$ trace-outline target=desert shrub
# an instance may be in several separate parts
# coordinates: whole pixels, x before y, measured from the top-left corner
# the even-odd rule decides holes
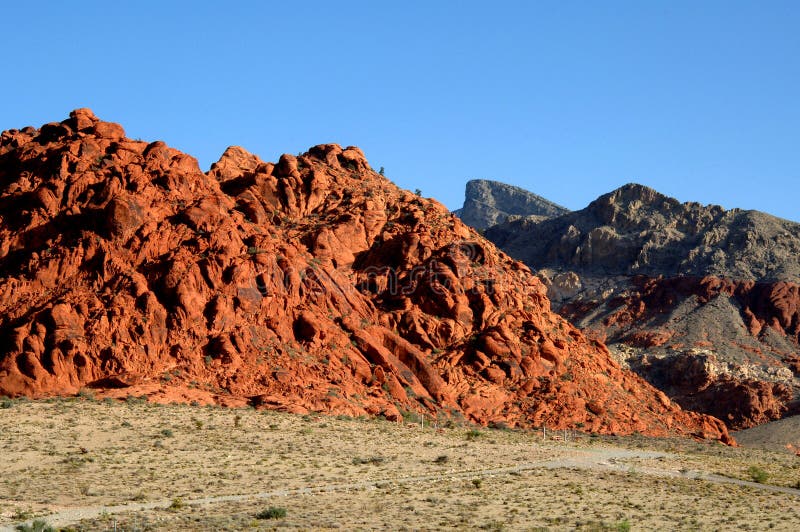
[[[147,397],[148,396],[144,395],[137,397],[132,395],[128,395],[125,400],[127,404],[135,405],[136,404],[143,404],[147,403]]]
[[[748,474],[754,482],[763,483],[767,480],[769,476],[767,472],[757,466],[750,466],[748,469]]]
[[[618,532],[628,532],[631,530],[631,526],[627,519],[622,521],[618,523],[617,523],[615,527]]]
[[[449,456],[447,455],[439,455],[434,461],[434,463],[441,464],[447,463],[449,460]]]
[[[180,497],[177,497],[172,500],[170,505],[167,510],[176,511],[177,511],[185,507],[185,503],[184,502]]]
[[[33,521],[31,525],[23,524],[17,525],[16,530],[22,532],[55,532],[55,529],[43,520],[38,519]]]
[[[165,437],[173,437],[174,435],[173,431],[170,429],[165,429],[161,430],[161,435]]]
[[[385,462],[385,458],[380,456],[371,456],[373,457],[363,458],[357,457],[353,458],[352,462],[354,465],[369,464],[377,465]]]
[[[77,394],[77,397],[87,400],[91,401],[95,400],[95,396],[94,391],[89,389],[83,388],[81,388]]]
[[[281,519],[286,517],[287,512],[286,508],[280,507],[270,507],[256,514],[256,518],[261,519]]]
[[[473,441],[479,438],[482,434],[482,432],[476,429],[470,429],[466,434],[466,439],[470,441]]]

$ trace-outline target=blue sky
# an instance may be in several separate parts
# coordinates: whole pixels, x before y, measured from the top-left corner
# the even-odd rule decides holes
[[[800,221],[800,1],[745,2],[731,1],[482,2],[429,0],[394,2],[164,2],[19,2],[4,4],[0,24],[4,49],[0,130],[64,119],[72,108],[89,106],[103,119],[122,123],[131,138],[160,139],[197,157],[205,170],[230,145],[240,145],[268,160],[326,142],[362,146],[373,167],[385,166],[387,176],[404,188],[417,189],[455,209],[462,203],[464,182],[472,178],[496,179],[521,186],[571,208],[580,208],[596,197],[628,182],[640,182],[682,200],[761,210]]]

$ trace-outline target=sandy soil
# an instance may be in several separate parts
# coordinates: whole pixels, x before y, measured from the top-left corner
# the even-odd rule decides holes
[[[800,530],[800,491],[791,489],[800,481],[800,460],[789,453],[729,448],[686,441],[572,436],[567,442],[542,439],[542,434],[463,427],[439,429],[371,420],[294,415],[248,410],[79,399],[50,401],[4,401],[0,410],[0,529],[39,517],[53,525],[80,530],[212,530],[271,529],[275,527],[365,529],[576,529],[595,530],[682,529]],[[720,483],[736,478],[751,480],[753,466],[767,473],[765,485]],[[258,514],[271,507],[286,509],[285,518],[259,519]],[[782,486],[786,493],[768,491],[766,484]]]

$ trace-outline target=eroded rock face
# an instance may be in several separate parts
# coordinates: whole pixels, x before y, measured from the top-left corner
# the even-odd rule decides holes
[[[653,278],[638,276],[624,281],[617,280],[615,294],[585,293],[562,306],[561,313],[583,326],[586,333],[610,343],[615,351],[623,354],[619,359],[686,408],[718,416],[737,430],[798,413],[797,397],[800,386],[796,364],[800,332],[800,285],[783,282],[734,281],[712,277]]]
[[[641,185],[629,184],[599,198],[584,209],[544,220],[516,220],[487,229],[486,236],[510,254],[537,269],[573,270],[580,275],[608,275],[689,276],[702,277],[708,275],[744,280],[800,282],[800,224],[755,211],[725,210],[718,206],[704,206],[697,203],[682,203]]]
[[[798,338],[800,285],[800,224],[756,212],[679,202],[644,186],[631,184],[600,197],[583,210],[544,220],[521,220],[501,224],[486,231],[487,237],[513,256],[527,262],[545,282],[554,308],[594,338],[605,342],[626,355],[620,359],[687,408],[719,416],[732,427],[743,428],[797,412],[800,385],[795,368],[800,350]],[[718,372],[694,380],[691,384],[680,381],[686,365],[694,364],[696,347],[710,351],[718,362]]]
[[[568,213],[569,210],[548,200],[521,188],[490,180],[469,180],[466,185],[465,201],[463,207],[454,212],[468,225],[481,230],[513,219],[528,218],[532,217],[538,220]]]
[[[725,426],[715,418],[686,412],[634,374],[619,367],[602,343],[592,341],[551,310],[543,285],[524,265],[504,255],[439,204],[399,189],[373,171],[359,148],[321,145],[300,156],[283,155],[277,163],[267,163],[239,148],[230,148],[207,174],[200,171],[194,159],[159,142],[129,141],[120,126],[99,121],[89,110],[77,110],[63,123],[2,133],[0,145],[0,394],[37,396],[71,394],[88,385],[111,397],[146,394],[152,399],[245,404],[291,411],[383,416],[398,420],[404,410],[516,426],[569,427],[608,433],[692,434],[729,441]]]

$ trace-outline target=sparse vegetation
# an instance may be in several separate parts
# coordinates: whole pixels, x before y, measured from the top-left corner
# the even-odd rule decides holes
[[[761,468],[757,466],[750,466],[747,471],[750,478],[755,482],[760,483],[764,483],[768,480],[769,476],[767,472]]]
[[[353,458],[352,463],[355,465],[367,464],[371,464],[375,465],[384,463],[386,458],[379,456],[373,456],[368,458],[363,458],[357,457]]]
[[[171,503],[168,508],[168,510],[173,511],[177,511],[182,509],[186,506],[182,498],[178,497],[172,499]]]
[[[477,439],[483,435],[483,434],[480,430],[474,429],[470,429],[470,430],[466,432],[466,439],[470,441],[473,441]]]
[[[280,507],[270,507],[256,514],[256,518],[264,520],[269,519],[281,519],[286,517],[287,513],[286,508]]]
[[[33,521],[30,525],[25,524],[21,524],[16,527],[16,530],[20,532],[56,532],[56,529],[43,520],[38,519]]]
[[[93,391],[89,389],[85,388],[81,388],[78,393],[77,396],[80,398],[87,400],[93,400],[95,399],[95,395]]]
[[[788,487],[798,482],[798,468],[795,456],[677,440],[656,440],[639,436],[617,437],[576,435],[567,442],[542,439],[541,432],[472,427],[461,422],[418,425],[344,416],[298,415],[248,409],[152,404],[137,398],[131,402],[58,400],[17,402],[0,417],[0,434],[4,448],[4,464],[0,469],[0,526],[13,527],[34,517],[53,522],[46,514],[52,507],[107,506],[144,502],[158,503],[161,509],[106,514],[70,525],[76,530],[117,530],[239,530],[279,527],[284,517],[255,518],[269,505],[287,508],[286,524],[299,529],[365,529],[401,527],[412,529],[480,529],[623,530],[752,529],[753,501],[758,500],[759,528],[800,529],[800,506],[787,503],[788,494],[704,481],[702,472],[719,473],[749,481],[748,466],[755,464],[769,475],[766,482]],[[613,469],[573,467],[574,461],[609,462],[603,454],[622,446],[643,458],[616,458]],[[651,476],[649,470],[693,473],[682,478]],[[564,460],[565,468],[545,469],[534,465]],[[194,504],[208,497],[224,497],[214,503]],[[245,430],[232,430],[236,414]],[[29,478],[49,478],[47,483],[30,483]],[[170,440],[163,439],[163,430],[174,431]],[[653,503],[653,493],[669,493]],[[253,498],[258,492],[277,499]],[[648,455],[661,452],[671,453],[657,458]],[[152,445],[153,435],[163,446]]]

